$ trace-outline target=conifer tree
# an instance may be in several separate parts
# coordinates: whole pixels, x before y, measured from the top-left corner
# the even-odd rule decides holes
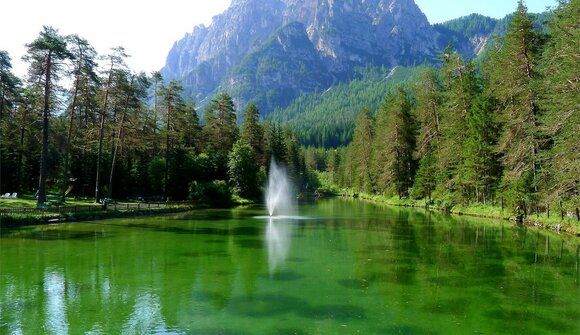
[[[111,48],[112,52],[107,56],[109,65],[108,72],[108,77],[104,86],[103,91],[102,105],[100,109],[98,133],[98,140],[97,155],[95,185],[95,202],[100,203],[101,199],[101,177],[102,173],[101,169],[102,161],[103,142],[105,134],[105,122],[109,113],[111,91],[113,88],[115,71],[123,70],[126,66],[123,60],[128,57],[123,47]]]
[[[455,51],[450,45],[442,54],[441,59],[443,66],[441,70],[443,78],[444,92],[444,103],[441,109],[441,134],[440,149],[436,156],[438,185],[449,192],[453,192],[457,190],[458,175],[457,170],[462,164],[462,155],[465,139],[467,126],[466,119],[474,98],[477,93],[477,86],[475,72],[475,65],[472,63],[465,63],[462,56]]]
[[[266,135],[267,151],[267,156],[268,160],[273,159],[277,162],[285,162],[287,155],[282,128],[278,125],[273,123],[266,123],[265,131]],[[269,168],[269,163],[266,167]]]
[[[259,122],[259,110],[255,104],[250,104],[246,109],[244,116],[244,121],[241,128],[241,140],[252,148],[255,158],[259,166],[267,167],[267,159],[265,155],[264,140],[264,130],[262,126]]]
[[[201,152],[203,148],[203,139],[202,132],[203,130],[198,117],[195,103],[193,101],[189,101],[185,103],[185,109],[180,122],[180,132],[182,135],[182,141],[185,148],[197,154]]]
[[[490,86],[493,94],[498,100],[501,107],[500,120],[503,126],[498,145],[504,167],[504,173],[502,183],[515,214],[520,218],[526,214],[527,202],[537,195],[540,166],[539,156],[540,142],[538,123],[539,112],[538,103],[538,93],[535,85],[538,75],[537,69],[538,55],[541,40],[539,34],[534,29],[534,22],[527,12],[526,6],[520,0],[499,50],[492,55],[489,72]]]
[[[423,72],[420,81],[416,88],[416,111],[419,127],[417,145],[417,157],[421,158],[428,152],[432,150],[439,152],[441,143],[441,110],[443,102],[443,90],[442,85],[438,76],[434,69],[428,69]]]
[[[228,168],[228,174],[230,183],[235,193],[244,198],[254,199],[258,194],[258,168],[255,156],[251,146],[243,141],[239,139],[234,145],[229,155]]]
[[[472,199],[477,202],[481,202],[485,204],[495,191],[495,188],[499,173],[498,157],[495,151],[498,137],[498,128],[496,124],[495,116],[496,108],[494,99],[480,94],[475,100],[467,116],[466,120],[467,126],[465,140],[462,153],[463,159],[463,164],[459,170],[459,181],[463,187],[464,193],[463,195],[468,201]]]
[[[2,176],[2,164],[3,150],[10,148],[5,143],[5,130],[7,127],[6,117],[11,114],[11,110],[14,106],[18,97],[18,93],[20,84],[20,80],[11,72],[12,68],[11,58],[7,52],[0,50],[0,195],[3,183]]]
[[[580,141],[578,137],[580,133],[580,67],[578,63],[580,56],[580,27],[578,20],[580,9],[580,0],[561,1],[549,24],[551,35],[550,42],[542,56],[541,64],[542,88],[540,105],[545,111],[545,115],[542,119],[545,127],[552,140],[551,148],[547,152],[546,158],[548,163],[543,184],[545,197],[548,201],[557,203],[561,201],[572,208],[580,206]]]
[[[168,198],[168,184],[170,157],[175,139],[175,133],[178,127],[180,116],[184,110],[185,104],[182,97],[183,87],[176,81],[172,81],[166,86],[161,86],[158,92],[161,98],[161,105],[165,114],[165,137],[164,158],[165,162],[164,169],[164,197]]]
[[[31,83],[40,83],[43,88],[42,127],[42,132],[40,166],[40,172],[37,203],[40,205],[44,204],[46,200],[46,187],[48,168],[48,156],[49,126],[50,114],[54,108],[52,104],[54,96],[56,92],[56,82],[59,78],[62,67],[62,61],[73,58],[73,56],[67,48],[67,43],[64,37],[60,35],[56,29],[45,26],[38,37],[31,43],[27,45],[28,53],[24,58],[30,63],[29,74]]]
[[[96,88],[99,83],[98,75],[96,73],[97,66],[96,61],[96,52],[92,46],[84,39],[76,35],[66,37],[70,44],[70,48],[71,52],[74,56],[71,73],[69,75],[75,79],[71,90],[71,102],[67,109],[68,119],[68,123],[66,140],[64,145],[63,160],[63,170],[61,192],[61,199],[65,199],[68,184],[70,151],[74,128],[75,117],[77,117],[79,106],[88,100],[92,99],[86,95],[95,95]]]
[[[360,111],[356,121],[352,143],[351,143],[349,152],[352,163],[352,186],[356,191],[363,192],[374,192],[376,188],[374,177],[371,170],[372,150],[374,136],[373,119],[369,110],[366,108]]]
[[[207,108],[205,114],[206,125],[205,130],[210,145],[219,153],[227,157],[227,155],[238,137],[238,133],[235,108],[232,98],[227,93],[222,92],[213,100],[211,102]]]
[[[420,198],[431,198],[431,195],[436,185],[437,178],[436,160],[441,150],[442,134],[441,117],[441,113],[443,102],[443,88],[437,72],[433,69],[426,69],[420,78],[422,79],[416,87],[416,111],[418,127],[417,146],[415,157],[419,162],[419,166],[413,189],[413,197]]]
[[[377,134],[375,139],[374,150],[375,173],[380,190],[388,195],[396,194],[401,198],[409,195],[409,191],[413,183],[416,167],[416,163],[413,156],[416,149],[416,124],[411,112],[412,105],[407,92],[403,88],[399,87],[394,95],[388,97],[380,109],[376,124]]]

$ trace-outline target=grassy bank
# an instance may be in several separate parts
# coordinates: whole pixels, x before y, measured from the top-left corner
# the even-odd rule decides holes
[[[23,209],[25,213],[10,213],[6,215],[0,215],[0,227],[15,227],[59,223],[64,222],[87,221],[114,218],[141,216],[150,216],[182,212],[195,209],[214,207],[228,207],[255,204],[254,201],[227,194],[227,201],[216,203],[211,203],[212,198],[206,201],[175,203],[147,203],[131,201],[116,202],[108,205],[106,209],[91,199],[81,199],[67,198],[66,203],[54,203],[48,211],[36,210],[36,199],[32,196],[24,196],[17,199],[5,198],[0,198],[0,210],[5,209]]]
[[[443,211],[458,215],[462,215],[485,218],[497,219],[515,221],[509,210],[496,206],[479,204],[467,205],[437,205],[434,201],[429,202],[425,199],[416,200],[412,199],[400,199],[397,197],[390,197],[361,193],[355,193],[351,191],[343,191],[339,193],[341,196],[354,197],[370,201],[396,206],[424,208]],[[575,236],[580,236],[580,222],[574,217],[565,216],[563,221],[556,212],[549,216],[545,214],[534,214],[526,217],[523,223],[529,226],[533,226],[544,229],[562,232]]]
[[[20,214],[0,217],[0,226],[5,227],[17,227],[33,225],[52,224],[65,222],[88,221],[115,218],[157,215],[187,211],[196,208],[193,206],[180,205],[178,206],[168,206],[160,208],[156,208],[146,209],[148,208],[136,209],[100,210],[72,212],[36,214]]]
[[[15,227],[66,222],[95,220],[111,218],[153,215],[180,212],[202,207],[203,206],[195,206],[191,203],[157,203],[151,204],[127,201],[108,205],[106,209],[100,205],[96,204],[91,200],[77,199],[67,199],[66,203],[52,206],[47,210],[36,210],[36,199],[31,196],[25,196],[17,199],[10,199],[2,198],[0,201],[0,210],[5,209],[15,209],[22,210],[22,213],[2,213],[5,215],[0,215],[0,226],[5,227]]]

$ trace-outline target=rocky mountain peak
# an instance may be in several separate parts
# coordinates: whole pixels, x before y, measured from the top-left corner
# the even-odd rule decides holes
[[[182,79],[187,94],[192,93],[196,101],[204,101],[218,91],[227,89],[241,105],[258,99],[260,109],[266,113],[286,102],[288,98],[315,89],[323,89],[334,82],[347,79],[352,76],[356,67],[372,65],[393,67],[399,65],[420,63],[433,59],[438,49],[436,33],[413,0],[233,0],[231,6],[223,13],[214,17],[213,22],[208,27],[198,26],[181,40],[175,43],[167,58],[166,66],[161,70],[166,79]],[[273,64],[284,65],[279,77],[284,79],[284,83],[276,81],[271,71],[262,71]],[[269,80],[254,77],[256,73],[267,74]],[[308,71],[314,71],[319,79],[312,77]],[[302,67],[302,71],[294,66],[293,60]],[[278,44],[273,43],[273,37],[277,39]],[[271,98],[255,98],[266,95]],[[280,52],[280,47],[285,48],[284,52]]]

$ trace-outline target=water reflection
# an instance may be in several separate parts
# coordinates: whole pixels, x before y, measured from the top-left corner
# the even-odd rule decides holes
[[[69,334],[66,316],[65,285],[65,279],[62,273],[55,271],[48,271],[45,273],[44,284],[44,290],[46,297],[46,329],[52,334]]]
[[[247,334],[318,333],[337,334],[368,333],[524,333],[529,334],[578,333],[580,309],[577,298],[580,291],[578,267],[580,248],[577,241],[535,231],[415,210],[385,208],[333,199],[299,207],[302,217],[255,217],[259,209],[240,209],[237,216],[213,215],[190,214],[187,219],[174,220],[170,217],[107,221],[49,227],[71,238],[39,240],[26,237],[28,230],[17,230],[0,240],[0,334],[151,334]],[[90,241],[76,233],[92,230],[99,232],[105,228],[109,238]],[[413,325],[430,325],[426,329]]]
[[[158,296],[149,292],[145,292],[136,298],[132,313],[123,328],[122,334],[148,334],[152,333],[173,334],[179,334],[176,332],[172,332],[167,326],[161,311],[161,304]]]
[[[265,234],[265,239],[268,252],[268,262],[270,275],[273,275],[278,267],[284,264],[289,252],[291,243],[291,239],[293,231],[293,225],[290,219],[280,218],[274,218],[270,217],[268,223]]]

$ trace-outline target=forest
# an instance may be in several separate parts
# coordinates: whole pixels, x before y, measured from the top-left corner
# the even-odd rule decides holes
[[[495,41],[484,59],[476,61],[466,61],[451,45],[439,56],[440,67],[425,69],[418,80],[410,85],[402,85],[388,95],[378,111],[363,109],[358,113],[352,141],[348,146],[330,150],[307,149],[307,163],[322,171],[325,185],[336,185],[355,194],[364,193],[404,199],[424,199],[429,203],[446,208],[459,204],[486,204],[506,207],[517,221],[536,213],[561,213],[579,220],[580,194],[580,96],[578,86],[580,80],[579,53],[580,32],[578,22],[580,1],[563,1],[551,14],[545,30],[537,29],[524,4],[520,2],[505,35]]]
[[[166,83],[158,72],[150,74],[132,72],[125,64],[126,54],[122,47],[112,49],[110,54],[100,56],[86,40],[78,36],[63,36],[53,27],[45,27],[37,38],[27,46],[28,75],[24,81],[11,73],[11,59],[6,52],[0,52],[0,123],[1,194],[36,194],[39,206],[47,202],[47,196],[64,200],[69,196],[92,198],[98,203],[105,199],[180,200],[206,201],[218,205],[228,204],[232,195],[251,200],[259,198],[271,157],[285,164],[298,185],[307,185],[297,138],[288,130],[277,125],[260,122],[258,109],[252,104],[245,109],[242,123],[231,97],[225,93],[220,94],[206,107],[202,126],[194,102],[183,97],[183,87],[176,81]]]
[[[402,71],[399,86],[381,82],[385,69],[374,74],[385,95],[382,104],[364,89],[364,81],[342,86],[327,94],[325,105],[346,109],[332,100],[355,88],[349,113],[358,115],[354,128],[344,124],[344,117],[334,118],[332,110],[318,109],[315,114],[328,113],[327,124],[314,124],[306,119],[293,124],[282,115],[262,122],[255,104],[238,111],[229,94],[219,93],[203,111],[197,111],[195,102],[184,96],[180,82],[165,82],[160,73],[134,73],[125,64],[126,54],[122,47],[115,48],[107,55],[98,55],[88,41],[76,35],[65,36],[48,26],[27,47],[28,76],[23,80],[12,73],[10,55],[0,50],[0,193],[37,194],[39,204],[46,202],[47,194],[93,198],[98,202],[105,198],[159,199],[228,202],[232,195],[247,199],[260,199],[271,157],[284,163],[302,192],[328,191],[375,194],[403,199],[422,199],[445,207],[469,203],[498,204],[511,210],[516,219],[551,209],[573,214],[580,205],[580,173],[579,52],[578,0],[562,1],[549,17],[543,28],[539,29],[521,0],[504,35],[493,42],[483,59],[468,61],[450,45],[439,57],[437,65]],[[296,133],[306,136],[306,142],[332,145],[350,144],[336,148],[302,147]],[[302,97],[293,105],[296,110],[314,105],[314,97]],[[371,101],[361,101],[368,93]]]

